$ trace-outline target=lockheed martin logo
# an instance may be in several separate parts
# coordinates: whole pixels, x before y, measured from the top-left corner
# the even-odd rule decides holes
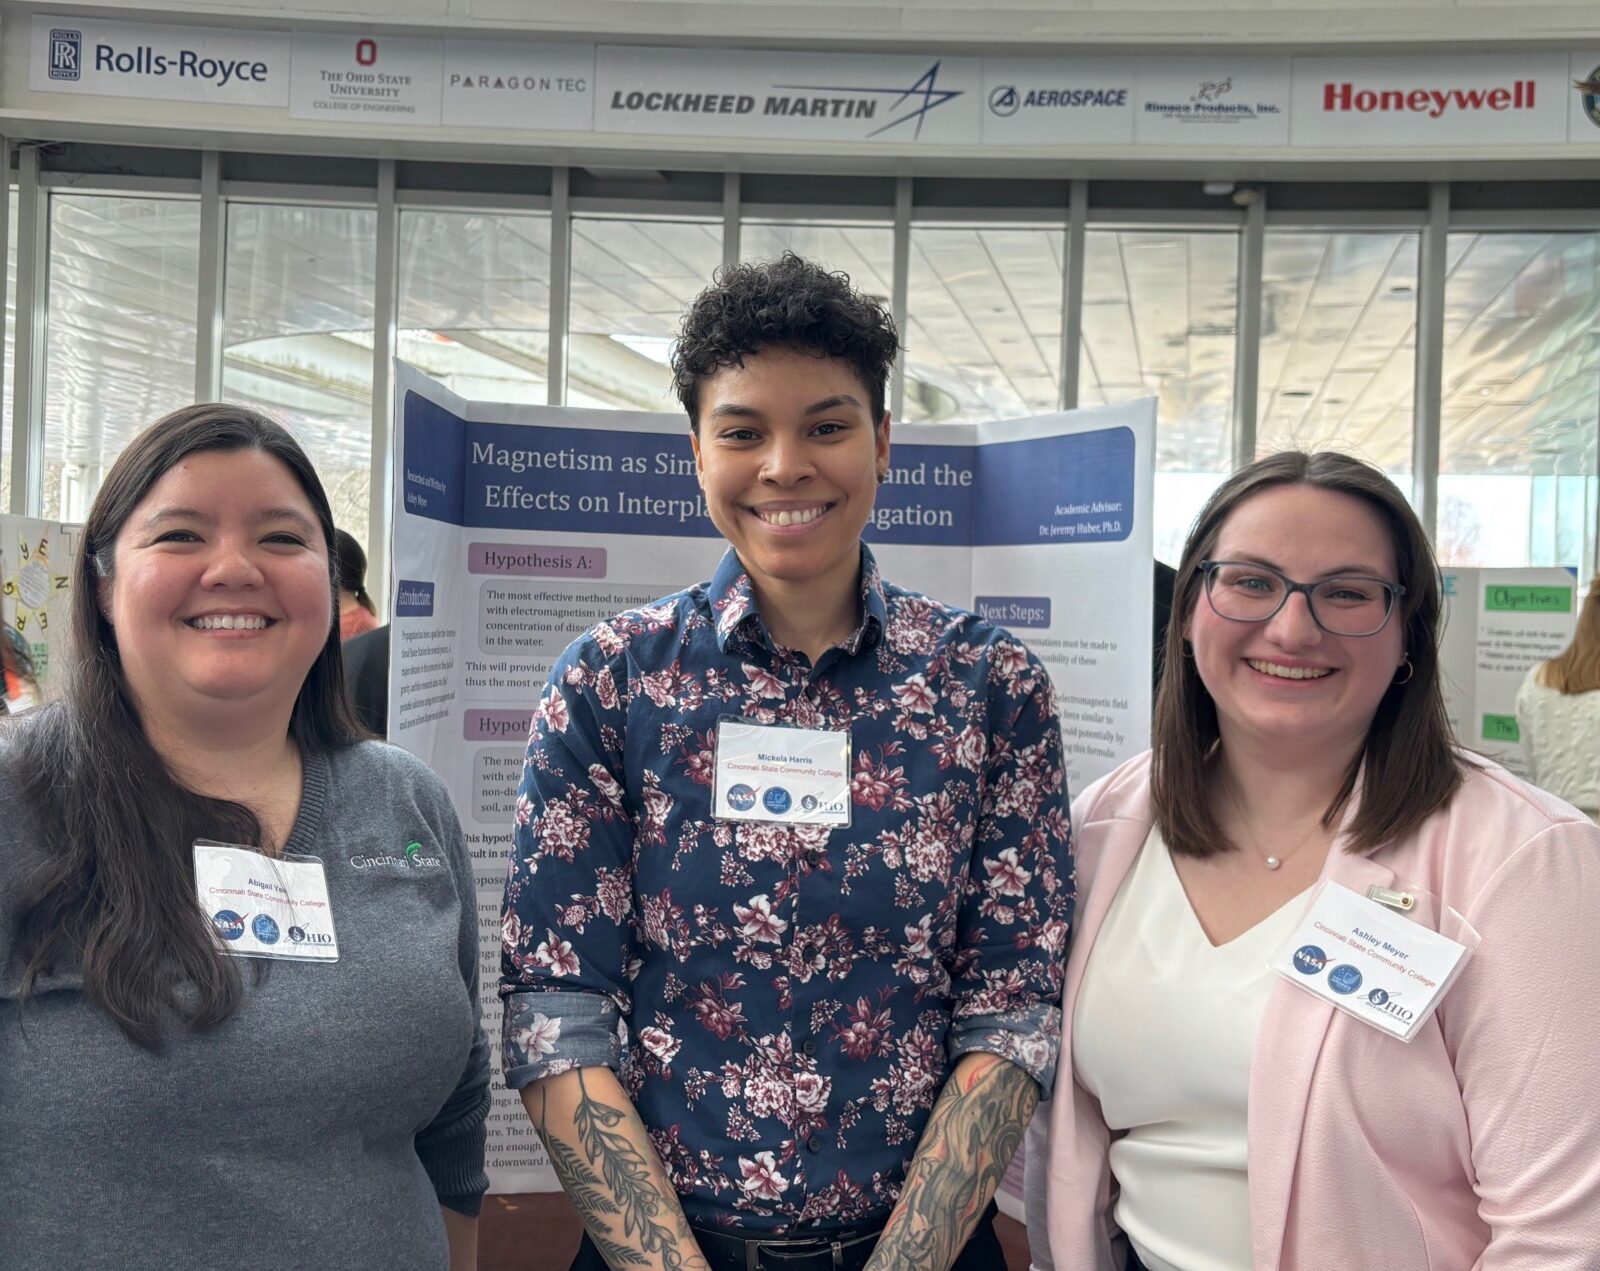
[[[789,92],[832,93],[850,94],[870,100],[844,103],[849,109],[826,112],[847,117],[874,117],[880,98],[893,98],[886,110],[894,116],[868,134],[873,137],[907,124],[913,125],[913,137],[920,138],[923,122],[932,111],[963,94],[963,90],[941,89],[937,84],[941,63],[936,61],[908,87],[889,87],[782,84],[773,87]],[[768,113],[819,113],[802,109],[785,112],[773,112],[769,106]],[[805,104],[802,97],[797,103]]]

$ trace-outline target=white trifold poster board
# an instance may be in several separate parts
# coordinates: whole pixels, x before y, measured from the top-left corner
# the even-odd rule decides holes
[[[20,713],[57,695],[70,649],[72,567],[81,537],[81,526],[5,513],[0,518],[0,614],[6,630],[5,668],[11,672],[0,685],[9,713]]]
[[[706,514],[683,416],[468,402],[405,365],[395,365],[392,653],[390,667],[390,739],[421,757],[449,783],[473,857],[481,920],[484,1017],[493,1041],[498,1033],[499,905],[530,716],[552,664],[566,646],[599,620],[711,577],[725,546]],[[1151,684],[1153,400],[1124,406],[981,424],[894,426],[890,480],[879,491],[867,538],[887,579],[992,617],[1028,643],[1049,668],[1060,707],[1069,777],[1075,791],[1148,745]],[[558,1186],[517,1098],[502,1087],[498,1052],[488,1145],[491,1186],[497,1192],[555,1190]]]
[[[1527,768],[1515,713],[1516,695],[1529,669],[1560,654],[1574,636],[1579,599],[1577,577],[1568,569],[1552,567],[1505,569],[1447,568],[1444,573],[1446,620],[1441,646],[1446,706],[1455,735],[1462,744],[1527,777]]]

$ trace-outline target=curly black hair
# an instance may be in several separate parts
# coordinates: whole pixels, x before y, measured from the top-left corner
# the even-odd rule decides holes
[[[671,359],[676,393],[688,414],[692,428],[697,428],[701,384],[724,366],[742,366],[744,357],[772,347],[794,349],[848,362],[869,391],[874,421],[883,419],[888,374],[900,347],[892,318],[879,301],[854,290],[846,273],[828,271],[790,251],[773,261],[746,262],[722,267],[685,313]]]

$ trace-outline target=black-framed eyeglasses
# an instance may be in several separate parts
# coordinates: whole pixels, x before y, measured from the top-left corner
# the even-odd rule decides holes
[[[1386,625],[1398,598],[1406,593],[1405,586],[1365,575],[1339,575],[1311,583],[1296,582],[1272,567],[1254,562],[1205,560],[1200,563],[1207,599],[1217,616],[1236,622],[1264,622],[1278,614],[1293,593],[1305,594],[1313,620],[1322,630],[1337,636],[1364,637],[1378,634]]]

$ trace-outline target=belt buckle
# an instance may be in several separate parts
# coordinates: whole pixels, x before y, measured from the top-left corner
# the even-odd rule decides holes
[[[843,1242],[835,1239],[827,1241],[817,1240],[814,1253],[829,1253],[833,1271],[843,1271],[845,1264]],[[748,1242],[745,1247],[746,1271],[768,1271],[762,1261],[761,1253],[767,1242],[757,1241]],[[777,1250],[771,1250],[782,1260],[784,1256]],[[806,1256],[814,1251],[806,1251],[799,1256]]]

